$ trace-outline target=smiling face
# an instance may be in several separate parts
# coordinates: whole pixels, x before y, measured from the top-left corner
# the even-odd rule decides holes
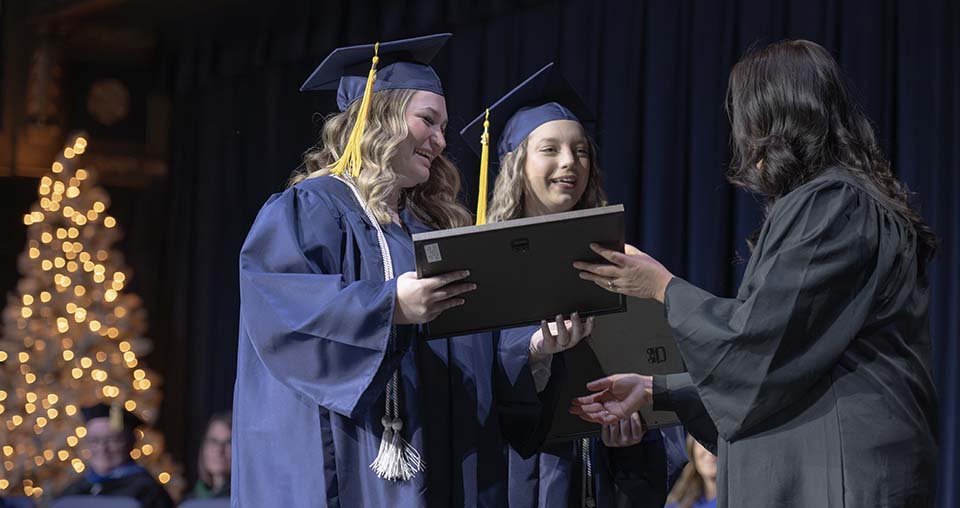
[[[85,446],[89,453],[88,464],[97,474],[104,475],[131,460],[129,454],[133,446],[133,439],[131,431],[116,431],[111,428],[110,419],[106,417],[90,419],[86,424],[87,435],[84,439]]]
[[[587,186],[591,161],[591,152],[589,142],[582,126],[579,122],[571,120],[557,120],[542,124],[529,134],[526,141],[527,145],[524,169],[525,182],[524,216],[529,217],[568,211],[578,203]]]
[[[202,453],[203,468],[211,475],[215,477],[229,475],[231,464],[231,428],[221,421],[213,421],[209,427],[203,442]]]
[[[430,167],[434,159],[442,153],[446,146],[444,134],[447,123],[447,113],[444,97],[433,92],[417,91],[411,98],[404,113],[404,117],[408,131],[407,137],[397,146],[397,152],[391,160],[393,169],[398,178],[398,186],[405,188],[412,187],[427,181],[430,175]]]

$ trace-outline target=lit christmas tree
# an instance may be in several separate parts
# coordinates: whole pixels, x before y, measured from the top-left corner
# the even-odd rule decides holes
[[[24,494],[44,503],[84,471],[84,426],[79,408],[97,403],[120,404],[148,423],[136,431],[137,443],[131,455],[178,498],[184,486],[179,466],[163,451],[163,437],[149,426],[156,419],[161,397],[158,377],[138,359],[149,352],[153,343],[143,336],[147,319],[139,296],[123,292],[130,275],[121,254],[112,248],[120,236],[116,220],[108,214],[109,195],[95,183],[94,174],[79,164],[88,142],[82,134],[69,137],[71,141],[39,183],[38,201],[23,218],[27,229],[27,248],[19,257],[20,280],[3,313],[3,334],[0,340],[0,444],[1,448],[0,495]]]

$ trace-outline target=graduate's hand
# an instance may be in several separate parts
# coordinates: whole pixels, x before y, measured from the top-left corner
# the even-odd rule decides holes
[[[424,324],[434,319],[440,314],[447,309],[464,304],[464,299],[460,295],[476,289],[476,284],[471,283],[457,282],[470,275],[468,271],[458,271],[422,279],[418,279],[415,272],[407,272],[397,277],[397,292],[394,319],[394,324]]]
[[[580,278],[592,281],[601,287],[609,291],[639,298],[655,299],[663,304],[666,287],[674,275],[655,259],[631,245],[625,245],[625,254],[592,243],[590,248],[611,264],[595,264],[578,261],[573,263],[576,269],[581,270]]]
[[[531,360],[541,359],[574,346],[592,333],[593,323],[593,316],[581,321],[579,314],[574,312],[569,320],[564,320],[561,315],[557,315],[554,323],[549,323],[545,320],[541,322],[541,328],[532,334],[529,349]]]
[[[588,389],[597,393],[571,400],[570,412],[589,422],[609,425],[628,417],[643,407],[649,406],[653,404],[652,385],[652,377],[635,374],[616,374],[587,383]]]
[[[620,420],[615,423],[608,425],[603,425],[601,431],[602,442],[608,447],[623,447],[632,446],[641,442],[645,432],[639,413],[633,413],[627,420]]]

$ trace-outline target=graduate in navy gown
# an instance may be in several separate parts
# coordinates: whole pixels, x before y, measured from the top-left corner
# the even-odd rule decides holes
[[[501,450],[507,440],[520,449],[536,450],[557,395],[550,383],[538,391],[528,366],[531,337],[488,334],[424,341],[417,327],[468,298],[474,285],[464,281],[465,271],[417,280],[411,235],[417,232],[470,224],[470,215],[456,200],[460,180],[456,168],[443,156],[447,113],[440,80],[428,64],[450,35],[441,35],[337,49],[308,78],[302,90],[337,89],[340,112],[326,121],[318,147],[305,155],[305,170],[295,176],[291,188],[269,198],[251,228],[240,255],[241,313],[238,368],[234,399],[232,506],[240,508],[287,507],[409,507],[502,506],[506,501],[506,464]],[[548,354],[583,337],[579,327],[561,327],[556,334],[537,337],[537,347]],[[563,373],[553,361],[554,379]]]
[[[460,132],[471,147],[481,153],[481,167],[478,221],[494,222],[604,206],[606,202],[597,156],[598,150],[582,123],[591,121],[592,115],[579,96],[550,62],[500,99]],[[680,429],[672,429],[666,433],[673,442],[665,449],[663,436],[659,430],[644,432],[638,413],[629,419],[601,427],[601,439],[587,438],[549,444],[533,457],[525,458],[513,448],[508,449],[510,476],[510,504],[512,508],[569,506],[573,507],[614,506],[662,508],[669,490],[668,477],[675,478],[686,461]],[[491,143],[495,145],[500,166],[488,212],[486,198],[487,162]],[[551,373],[534,362],[534,377],[538,383],[545,384]],[[548,333],[545,322],[541,331],[530,328],[509,331],[516,334]]]
[[[748,54],[732,69],[728,94],[734,152],[731,180],[767,199],[767,212],[736,297],[718,297],[674,276],[659,262],[633,248],[627,254],[595,249],[612,264],[577,264],[583,277],[613,291],[663,301],[689,374],[675,377],[618,375],[589,384],[595,394],[577,399],[574,410],[590,421],[604,422],[623,417],[649,403],[656,409],[672,407],[674,392],[694,387],[717,431],[717,507],[933,507],[937,449],[937,399],[930,373],[928,266],[937,244],[933,233],[910,204],[909,195],[880,152],[871,125],[848,94],[838,65],[827,50],[810,41],[785,41]]]

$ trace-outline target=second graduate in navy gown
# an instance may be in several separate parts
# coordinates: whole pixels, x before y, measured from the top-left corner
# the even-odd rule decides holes
[[[484,185],[488,170],[482,162],[478,217],[485,214],[490,223],[602,206],[606,204],[595,146],[583,124],[593,119],[589,109],[551,62],[505,95],[463,129],[462,134],[470,145],[481,153],[481,161],[489,160],[489,151],[495,146],[499,166],[489,211],[486,213]],[[602,438],[569,439],[550,443],[533,457],[524,458],[514,449],[509,449],[510,487],[511,508],[617,506],[662,508],[670,481],[684,464],[682,434],[679,428],[644,432],[639,415],[634,413],[631,419],[599,429]],[[551,373],[545,369],[535,369],[534,377],[544,384]],[[504,331],[504,334],[530,334],[536,327]]]

